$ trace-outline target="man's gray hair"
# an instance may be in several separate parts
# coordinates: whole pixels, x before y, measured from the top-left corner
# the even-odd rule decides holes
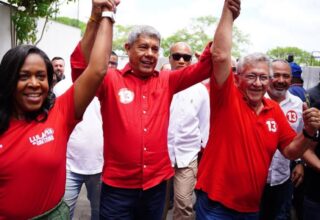
[[[237,66],[237,70],[238,74],[242,74],[246,67],[249,66],[253,66],[257,63],[261,62],[265,62],[268,65],[269,69],[269,73],[271,77],[273,76],[273,72],[270,59],[266,54],[262,53],[254,53],[247,55],[239,59]]]
[[[132,30],[129,34],[127,44],[128,42],[131,46],[140,36],[145,36],[157,39],[159,40],[159,44],[161,40],[161,36],[160,34],[154,27],[146,25],[136,25],[138,26],[134,26]]]

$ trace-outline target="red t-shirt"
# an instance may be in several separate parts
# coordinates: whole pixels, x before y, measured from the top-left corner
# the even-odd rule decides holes
[[[199,62],[184,69],[173,71],[159,72],[155,71],[153,75],[147,79],[141,79],[133,75],[131,66],[128,63],[123,70],[109,70],[97,95],[101,103],[101,110],[103,122],[104,140],[104,155],[103,182],[114,187],[127,188],[139,188],[148,189],[173,176],[174,172],[171,165],[168,153],[167,140],[167,135],[169,116],[169,109],[173,94],[182,90],[209,77],[212,71],[212,67],[211,54],[208,46],[205,50]],[[74,80],[82,72],[86,65],[79,44],[71,56],[72,75]]]
[[[74,91],[72,86],[65,94],[56,99],[54,106],[49,112],[46,122],[29,122],[12,119],[8,130],[0,136],[0,219],[12,219],[16,220],[23,219],[29,219],[45,212],[55,207],[63,197],[65,189],[66,173],[66,149],[68,138],[76,124],[77,120],[74,119]]]
[[[296,134],[292,129],[278,104],[271,100],[263,98],[264,107],[259,116],[252,110],[246,102],[243,95],[235,84],[233,74],[230,75],[224,85],[219,88],[215,82],[214,78],[211,78],[211,112],[209,140],[204,152],[199,168],[196,188],[206,192],[211,200],[217,201],[229,208],[242,212],[257,212],[259,209],[260,200],[266,181],[268,170],[273,155],[277,147],[282,150],[292,141]]]

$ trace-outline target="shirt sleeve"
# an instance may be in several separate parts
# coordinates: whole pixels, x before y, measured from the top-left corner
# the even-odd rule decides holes
[[[87,66],[84,56],[82,52],[80,43],[80,41],[71,55],[70,60],[71,67],[71,71],[72,81],[74,82],[81,74],[85,69]]]
[[[70,60],[71,68],[71,72],[72,82],[75,82],[78,77],[83,73],[87,66],[84,55],[82,52],[80,42],[78,44],[71,55]],[[100,100],[101,93],[103,96],[103,93],[104,81],[97,90],[96,95]]]

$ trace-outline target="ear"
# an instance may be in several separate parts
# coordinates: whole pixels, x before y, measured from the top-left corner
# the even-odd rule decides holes
[[[128,43],[125,43],[124,46],[124,48],[127,54],[128,54],[131,47],[132,46]]]

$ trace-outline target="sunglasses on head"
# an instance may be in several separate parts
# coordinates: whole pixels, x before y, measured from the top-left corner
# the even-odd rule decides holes
[[[171,55],[173,59],[173,60],[178,61],[182,58],[181,57],[185,60],[183,61],[189,62],[191,60],[192,56],[193,55],[185,54],[175,53]]]

